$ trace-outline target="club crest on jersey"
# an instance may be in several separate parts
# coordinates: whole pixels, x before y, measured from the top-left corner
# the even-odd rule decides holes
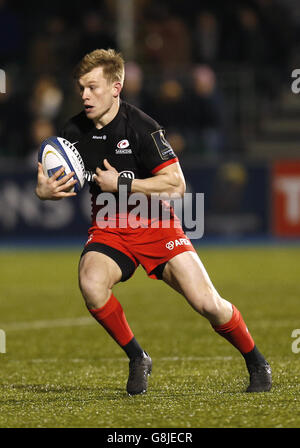
[[[125,170],[121,172],[120,171],[119,175],[125,177],[132,179],[136,178],[135,177],[134,173],[131,171],[127,171]]]
[[[119,149],[123,149],[128,148],[129,144],[129,141],[126,139],[122,139],[124,140],[119,141],[117,145],[117,146]]]
[[[129,141],[126,139],[122,139],[124,140],[119,141],[117,145],[117,149],[115,151],[116,154],[130,154],[132,153],[132,149],[129,148]]]

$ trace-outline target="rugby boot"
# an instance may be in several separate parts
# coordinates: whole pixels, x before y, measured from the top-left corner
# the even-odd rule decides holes
[[[145,352],[143,352],[143,355],[136,358],[131,359],[129,363],[129,375],[127,385],[127,391],[130,396],[134,395],[146,393],[148,384],[148,375],[150,375],[152,370],[152,361],[149,355]]]
[[[262,364],[249,364],[248,369],[250,376],[250,384],[245,392],[266,392],[271,390],[272,384],[272,371],[270,365],[266,362]]]

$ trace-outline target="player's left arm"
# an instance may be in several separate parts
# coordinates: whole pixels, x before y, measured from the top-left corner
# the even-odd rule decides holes
[[[179,162],[175,162],[167,166],[154,173],[153,177],[142,179],[133,179],[131,186],[131,192],[136,193],[142,193],[148,196],[152,194],[161,194],[165,193],[168,195],[176,195],[180,197],[184,195],[186,187],[185,181]]]
[[[141,179],[134,179],[131,184],[131,193],[142,193],[148,196],[152,194],[161,194],[165,193],[168,195],[177,195],[178,197],[182,197],[186,189],[185,181],[179,162],[175,162],[168,165],[155,172],[152,177]],[[104,192],[118,192],[118,183],[119,173],[114,167],[110,165],[106,158],[104,160],[104,165],[106,169],[101,171],[100,167],[96,169],[96,174],[94,178],[95,181]]]

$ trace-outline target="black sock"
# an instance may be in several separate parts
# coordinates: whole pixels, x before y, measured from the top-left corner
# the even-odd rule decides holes
[[[254,348],[249,352],[243,355],[244,358],[247,366],[251,364],[265,364],[266,362],[266,361],[264,357],[259,351],[255,345]]]
[[[142,348],[140,346],[134,336],[129,343],[122,347],[124,351],[125,351],[129,359],[138,358],[136,357],[142,356],[143,352],[144,352]]]

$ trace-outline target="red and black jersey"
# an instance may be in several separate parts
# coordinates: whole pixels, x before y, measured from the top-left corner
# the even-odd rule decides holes
[[[92,120],[88,119],[83,111],[69,120],[61,132],[61,136],[72,142],[76,147],[81,155],[86,169],[86,175],[92,197],[93,206],[95,206],[95,198],[101,191],[100,187],[93,181],[92,177],[97,167],[105,169],[102,161],[106,158],[111,165],[122,175],[134,179],[142,179],[151,177],[158,171],[168,165],[178,161],[172,148],[165,138],[164,129],[153,119],[136,107],[121,100],[119,111],[112,121],[100,129],[96,128]]]
[[[83,111],[69,120],[61,132],[61,136],[72,142],[76,147],[81,155],[87,172],[87,180],[91,182],[92,192],[101,192],[100,188],[90,180],[97,167],[104,169],[103,162],[105,157],[111,165],[116,168],[119,173],[125,173],[129,177],[141,179],[150,177],[158,170],[178,160],[172,148],[165,138],[165,133],[162,127],[154,120],[139,109],[121,100],[119,111],[113,120],[101,129],[97,129],[91,120],[87,118],[85,112]]]

